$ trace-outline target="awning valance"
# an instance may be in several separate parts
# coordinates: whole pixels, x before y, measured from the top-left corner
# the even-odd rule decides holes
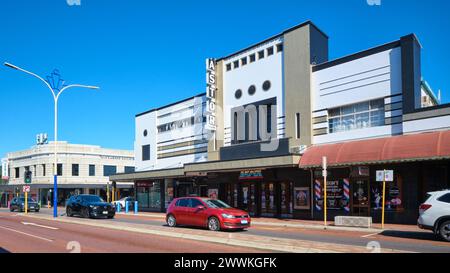
[[[397,136],[384,138],[356,141],[316,146],[310,147],[301,158],[299,164],[300,168],[307,168],[318,167],[321,165],[323,156],[327,156],[328,166],[337,166],[399,162],[405,162],[423,160],[435,160],[450,159],[450,131],[440,131],[438,132],[424,133],[418,134]]]

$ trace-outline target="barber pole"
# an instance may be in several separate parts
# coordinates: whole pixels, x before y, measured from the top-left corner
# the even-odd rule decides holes
[[[322,207],[318,203],[321,198],[321,182],[319,180],[315,180],[315,187],[314,185],[315,191],[315,206],[317,211],[321,211],[322,209]]]
[[[350,211],[350,184],[349,179],[345,179],[343,180],[344,184],[343,183],[344,190],[344,196],[347,202],[344,208],[344,209],[348,214]]]

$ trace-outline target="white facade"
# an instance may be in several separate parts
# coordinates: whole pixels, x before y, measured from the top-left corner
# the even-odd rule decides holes
[[[313,118],[326,117],[326,121],[313,125],[315,130],[322,129],[328,130],[326,134],[314,136],[313,140],[314,144],[321,144],[361,139],[371,137],[383,137],[402,134],[403,130],[401,122],[395,124],[357,129],[342,132],[330,133],[329,126],[329,110],[335,108],[353,104],[382,99],[385,105],[392,104],[401,104],[402,100],[401,48],[397,47],[385,51],[323,69],[312,73],[313,95]],[[401,118],[403,113],[401,107],[385,112],[385,118]]]
[[[144,171],[175,168],[181,167],[187,163],[202,162],[207,160],[207,132],[204,128],[205,126],[205,111],[206,95],[200,95],[178,103],[142,114],[136,116],[135,125],[135,147],[136,171]],[[149,153],[145,155],[147,149],[149,149]]]
[[[58,177],[58,184],[63,185],[75,185],[79,186],[84,184],[89,185],[106,185],[109,181],[109,176],[104,176],[104,166],[108,166],[115,167],[117,173],[121,173],[125,172],[126,168],[131,168],[127,171],[132,171],[134,164],[134,156],[133,151],[106,149],[98,146],[86,145],[70,144],[66,142],[58,142],[58,164],[62,164],[62,175]],[[28,150],[9,153],[7,157],[9,164],[9,175],[10,173],[9,185],[19,185],[24,183],[24,173],[27,168],[32,172],[32,184],[47,185],[53,185],[54,147],[54,142],[48,144],[35,146]],[[78,175],[74,175],[73,170],[73,165],[78,165]],[[95,165],[95,173],[90,173],[90,165]]]
[[[283,38],[281,37],[265,43],[264,43],[226,59],[223,60],[223,96],[224,138],[224,146],[230,146],[232,137],[232,109],[236,107],[250,105],[269,99],[276,98],[278,127],[277,132],[278,138],[284,138],[284,115],[283,67],[283,51],[277,52],[277,45],[283,45]],[[256,92],[252,95],[247,91],[252,84],[256,88]],[[266,81],[270,82],[270,89],[266,91],[263,90],[263,85]],[[241,90],[242,94],[241,98],[236,97],[236,90]],[[249,59],[252,54],[256,57],[254,63]],[[263,51],[264,57],[260,59],[258,54]],[[268,51],[271,47],[274,53],[270,56]],[[234,67],[235,62],[239,62],[239,68]],[[242,59],[247,60],[244,66]],[[226,68],[231,64],[231,70]]]

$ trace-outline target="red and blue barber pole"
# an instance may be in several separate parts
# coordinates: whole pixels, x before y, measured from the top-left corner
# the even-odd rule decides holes
[[[315,207],[317,211],[322,211],[322,207],[319,204],[319,200],[320,200],[322,196],[321,189],[321,182],[319,180],[315,180],[314,192],[315,194]]]
[[[348,214],[350,211],[350,184],[349,179],[344,179],[343,181],[344,197],[347,202],[344,208],[344,209]]]

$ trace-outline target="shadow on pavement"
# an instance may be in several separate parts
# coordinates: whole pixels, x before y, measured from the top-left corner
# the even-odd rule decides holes
[[[421,232],[407,231],[403,231],[387,230],[389,231],[384,231],[380,233],[380,235],[390,237],[402,238],[407,239],[427,240],[428,241],[438,241],[438,240],[435,235],[431,232]]]

